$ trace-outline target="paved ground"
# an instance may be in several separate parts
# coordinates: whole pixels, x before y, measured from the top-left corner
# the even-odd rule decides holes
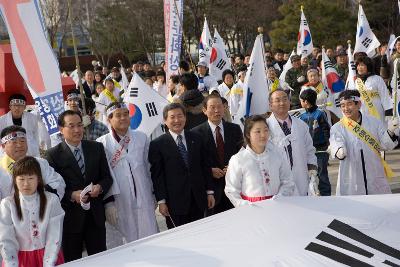
[[[386,156],[386,160],[392,168],[396,175],[393,179],[389,182],[393,193],[400,193],[400,149],[398,149],[393,151],[387,152]],[[330,160],[328,170],[331,183],[332,187],[332,194],[335,194],[336,190],[336,186],[339,163],[339,160]],[[167,230],[164,217],[156,210],[157,220],[160,230],[163,231]]]

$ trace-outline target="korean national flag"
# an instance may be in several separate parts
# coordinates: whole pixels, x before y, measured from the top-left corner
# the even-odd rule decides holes
[[[158,126],[162,123],[163,119],[162,113],[163,109],[169,102],[157,92],[151,88],[141,79],[139,75],[135,73],[128,87],[128,91],[125,95],[124,101],[127,102],[128,108],[129,108],[130,124],[131,129],[141,131],[145,133],[149,136],[154,130]]]

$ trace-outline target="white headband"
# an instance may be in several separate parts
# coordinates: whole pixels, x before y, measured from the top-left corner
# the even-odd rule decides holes
[[[71,93],[67,95],[67,100],[72,100],[73,99],[80,98],[80,95],[75,93]]]
[[[356,96],[351,96],[349,97],[344,98],[346,97],[344,97],[340,98],[339,103],[341,103],[343,101],[356,101],[356,102],[360,101],[360,97]]]
[[[115,105],[114,105],[108,109],[107,108],[106,114],[108,118],[110,114],[111,115],[115,110],[120,109],[128,109],[127,105],[124,103],[119,103]]]
[[[26,138],[26,134],[24,132],[18,131],[16,132],[12,132],[8,134],[2,138],[1,139],[1,143],[4,144],[8,142],[9,141],[13,140],[17,138]]]
[[[25,105],[26,103],[26,101],[22,99],[12,99],[9,104],[12,105]]]

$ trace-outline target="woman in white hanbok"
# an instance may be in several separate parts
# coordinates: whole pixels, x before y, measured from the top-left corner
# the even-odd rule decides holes
[[[264,117],[259,115],[255,115],[246,120],[244,128],[244,138],[247,145],[240,151],[230,159],[226,176],[226,180],[225,193],[235,207],[251,204],[253,202],[269,199],[276,195],[291,196],[295,192],[295,188],[290,167],[281,150],[275,147],[275,145],[268,141],[269,137],[269,129]]]

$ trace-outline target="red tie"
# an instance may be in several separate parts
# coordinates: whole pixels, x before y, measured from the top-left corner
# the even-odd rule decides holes
[[[224,143],[223,138],[220,131],[220,127],[218,125],[216,128],[216,141],[217,147],[216,145],[217,151],[218,160],[219,162],[221,167],[224,167]]]

